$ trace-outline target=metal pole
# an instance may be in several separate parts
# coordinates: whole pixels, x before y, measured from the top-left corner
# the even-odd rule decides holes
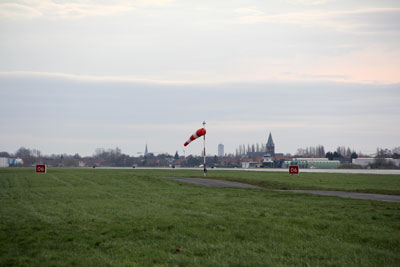
[[[206,156],[205,141],[205,134],[203,137],[203,156],[204,158],[203,163],[204,171],[204,175],[205,177],[207,172],[206,165]],[[203,122],[203,127],[205,130],[205,126],[206,122],[204,120]]]

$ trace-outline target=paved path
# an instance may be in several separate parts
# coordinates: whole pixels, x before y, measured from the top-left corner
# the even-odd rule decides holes
[[[362,199],[383,201],[400,203],[400,196],[394,195],[373,194],[369,193],[343,192],[345,191],[331,191],[309,190],[275,190],[278,191],[288,191],[296,193],[303,193],[320,195],[329,196],[336,196],[344,198]],[[248,184],[236,182],[212,179],[196,178],[185,178],[167,177],[167,179],[198,185],[202,186],[215,187],[223,187],[240,188],[263,189],[267,189],[265,188]]]
[[[171,180],[183,182],[198,185],[212,187],[221,187],[242,188],[262,189],[266,189],[265,188],[253,185],[243,183],[235,182],[220,180],[211,179],[195,178],[184,178],[166,177]]]
[[[400,169],[393,170],[371,169],[300,169],[300,176],[302,172],[303,173],[340,173],[363,174],[383,174],[400,175]],[[239,171],[262,172],[283,172],[288,173],[288,169],[284,168],[251,168],[247,169],[243,168],[209,168],[207,169],[210,173],[216,171]],[[139,169],[145,170],[147,169],[154,170],[199,170],[202,174],[203,168],[196,168],[178,167],[174,168],[168,167],[137,167],[134,169]],[[96,167],[99,169],[129,169],[134,170],[132,167]],[[87,168],[93,168],[91,167],[84,167]]]

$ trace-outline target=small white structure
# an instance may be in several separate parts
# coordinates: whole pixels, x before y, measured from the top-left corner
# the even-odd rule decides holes
[[[0,168],[5,168],[9,167],[9,159],[5,157],[0,157]]]
[[[23,160],[20,158],[16,158],[15,161],[15,165],[23,165]]]
[[[360,166],[364,167],[364,168],[368,166],[368,165],[373,163],[375,159],[373,158],[356,158],[352,159],[352,164],[360,165]]]
[[[244,161],[245,162],[241,162],[242,168],[248,169],[249,168],[260,168],[262,164],[263,163],[258,162],[254,162]]]

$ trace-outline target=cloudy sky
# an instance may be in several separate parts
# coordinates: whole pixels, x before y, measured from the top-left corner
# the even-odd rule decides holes
[[[377,147],[392,148],[400,145],[400,1],[279,0],[275,1],[175,1],[171,0],[99,1],[0,0],[0,151],[14,152],[21,146],[39,149],[43,154],[77,153],[91,156],[97,148],[121,148],[123,153],[134,155],[144,151],[146,142],[153,153],[183,153],[183,142],[206,121],[208,154],[217,154],[217,143],[224,143],[226,152],[234,152],[239,144],[265,143],[270,131],[274,137],[277,152],[294,153],[299,148],[321,144],[328,150],[335,150],[337,146],[348,146],[364,153],[373,153]],[[200,154],[202,144],[198,141],[186,147],[186,154]]]

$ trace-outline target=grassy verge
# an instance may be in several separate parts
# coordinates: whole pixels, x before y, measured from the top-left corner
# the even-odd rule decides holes
[[[256,185],[271,189],[293,189],[334,190],[370,193],[387,194],[400,195],[400,175],[363,174],[320,173],[302,173],[298,176],[291,176],[287,173],[277,172],[260,172],[238,171],[216,171],[210,170],[207,175],[208,178],[227,180],[247,183]],[[194,177],[203,178],[202,171],[172,171],[169,174],[178,177]],[[162,172],[154,170],[155,175],[160,175],[166,171]]]
[[[21,170],[0,170],[0,266],[69,266],[73,265],[88,266],[98,265],[107,266],[187,265],[194,266],[269,266],[305,265],[360,266],[398,266],[400,262],[400,205],[396,203],[346,199],[260,190],[207,188],[171,181],[159,177],[166,176],[197,176],[196,171],[94,170],[51,169],[47,174],[38,175],[29,169]],[[215,177],[233,180],[244,178],[231,172],[221,173],[215,172]],[[262,179],[256,174],[253,180]]]

